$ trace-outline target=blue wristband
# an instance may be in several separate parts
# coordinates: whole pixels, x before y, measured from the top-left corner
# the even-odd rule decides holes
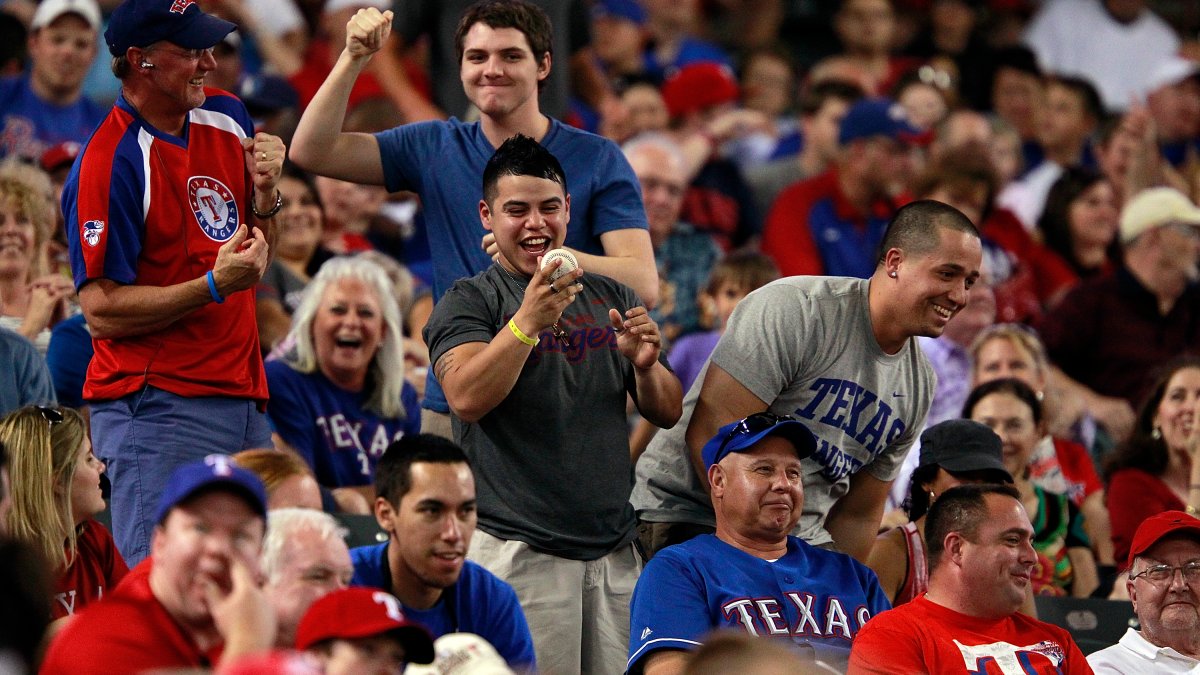
[[[226,300],[218,293],[213,273],[211,270],[206,273],[206,278],[209,290],[213,301],[219,304],[224,302]]]

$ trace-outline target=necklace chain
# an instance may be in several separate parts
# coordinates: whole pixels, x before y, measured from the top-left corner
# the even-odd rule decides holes
[[[566,347],[570,347],[570,338],[568,333],[560,327],[559,320],[556,320],[550,327],[555,338],[559,341],[562,346]],[[502,271],[517,287],[522,289],[527,288],[528,282],[522,287],[520,281],[501,264],[497,261],[496,264]]]

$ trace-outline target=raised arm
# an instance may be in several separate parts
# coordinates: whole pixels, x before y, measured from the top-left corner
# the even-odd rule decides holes
[[[376,139],[371,134],[343,132],[344,120],[351,90],[358,76],[367,65],[371,57],[386,41],[390,32],[392,12],[368,8],[358,11],[347,24],[346,46],[329,75],[303,113],[293,137],[291,159],[299,165],[321,175],[364,184],[383,185],[384,177],[381,155]]]
[[[79,301],[94,337],[105,339],[144,334],[161,330],[194,311],[214,301],[206,276],[165,287],[119,284],[109,279],[96,279],[79,290]],[[263,232],[255,227],[252,232],[242,223],[231,239],[221,246],[212,272],[217,292],[224,298],[235,292],[253,289],[265,271],[268,259],[268,246]]]
[[[539,270],[527,286],[521,306],[506,326],[502,327],[490,342],[469,342],[450,349],[440,356],[434,366],[436,376],[444,391],[451,410],[464,422],[475,423],[500,404],[510,393],[527,361],[539,333],[554,324],[582,288],[576,281],[584,274],[580,268],[555,281],[556,291],[552,290],[548,276],[562,264],[559,259]]]

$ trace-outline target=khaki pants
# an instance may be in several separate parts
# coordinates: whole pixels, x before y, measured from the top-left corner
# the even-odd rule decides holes
[[[421,409],[421,432],[434,435],[454,441],[451,419],[450,415],[426,409]]]
[[[629,609],[632,594],[643,563],[633,544],[628,544],[597,560],[578,561],[536,552],[525,542],[499,539],[477,529],[470,545],[469,558],[514,586],[532,633],[539,671],[544,675],[618,675],[624,672],[628,653]]]

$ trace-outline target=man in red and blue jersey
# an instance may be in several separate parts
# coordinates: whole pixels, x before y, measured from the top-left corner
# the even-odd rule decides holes
[[[217,66],[211,49],[236,26],[201,11],[195,0],[127,0],[113,12],[105,37],[122,95],[86,144],[64,187],[63,201],[74,279],[96,345],[83,393],[91,405],[94,447],[111,467],[113,530],[120,552],[132,566],[146,556],[154,523],[151,511],[173,469],[193,458],[270,445],[270,432],[262,411],[268,394],[255,325],[253,289],[267,266],[269,223],[282,204],[277,185],[285,152],[281,139],[254,131],[245,106],[230,93],[204,87],[205,76]]]

